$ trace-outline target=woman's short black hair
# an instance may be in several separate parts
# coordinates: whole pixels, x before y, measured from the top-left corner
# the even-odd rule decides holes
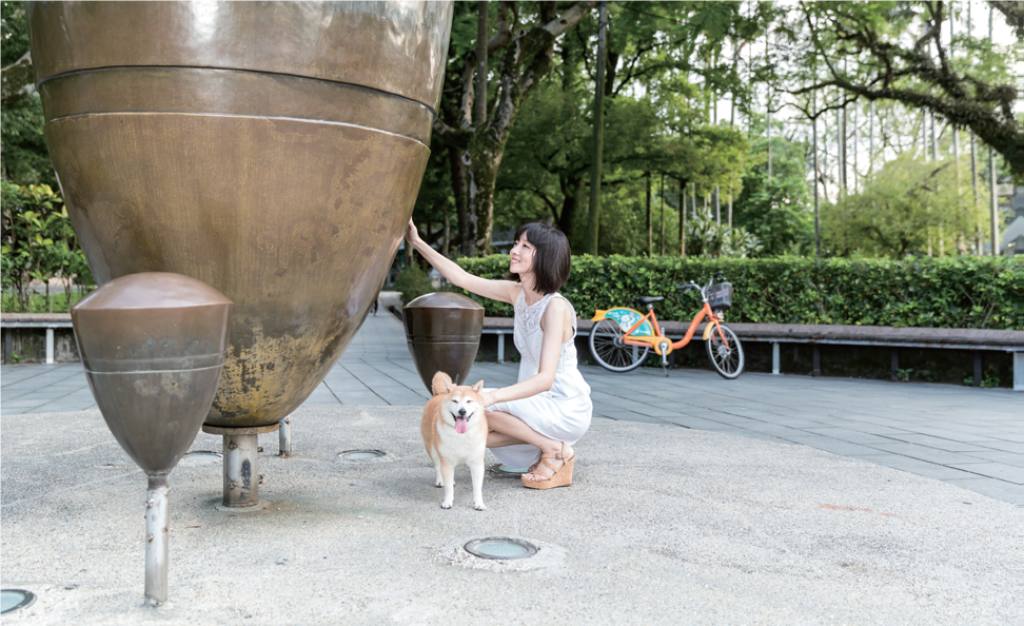
[[[567,238],[559,229],[542,222],[530,222],[518,227],[514,239],[517,243],[525,235],[527,241],[534,247],[535,251],[532,267],[535,278],[535,289],[546,295],[556,292],[568,279],[571,269],[571,251]],[[520,281],[519,275],[510,273],[505,278]]]

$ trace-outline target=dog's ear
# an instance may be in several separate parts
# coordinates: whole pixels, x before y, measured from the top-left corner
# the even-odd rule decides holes
[[[431,388],[433,395],[449,393],[452,385],[452,379],[444,372],[439,371],[433,376]]]
[[[472,390],[477,393],[479,393],[483,387],[484,386],[484,382],[485,381],[481,380],[476,383],[476,384],[472,386]]]

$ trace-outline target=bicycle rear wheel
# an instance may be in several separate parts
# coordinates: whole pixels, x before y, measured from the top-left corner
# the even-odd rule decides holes
[[[745,363],[743,348],[740,341],[734,332],[724,324],[718,324],[725,338],[725,343],[717,331],[713,331],[705,343],[708,357],[714,370],[725,379],[736,379],[743,371]]]
[[[622,338],[625,334],[617,322],[609,318],[605,318],[594,324],[591,330],[589,341],[591,353],[595,360],[604,368],[613,372],[625,372],[633,370],[640,366],[646,358],[650,348],[630,345],[623,343]]]

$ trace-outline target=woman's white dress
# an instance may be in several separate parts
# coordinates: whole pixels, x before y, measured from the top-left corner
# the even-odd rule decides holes
[[[578,370],[577,354],[574,342],[576,331],[576,313],[566,299],[572,311],[573,336],[562,345],[554,380],[550,390],[527,398],[497,403],[487,410],[506,412],[520,418],[535,431],[551,439],[574,445],[588,429],[592,415],[591,389]],[[549,294],[531,306],[526,304],[524,292],[521,291],[514,305],[514,343],[521,356],[518,383],[539,373],[543,334],[540,323],[548,305],[554,297],[565,298],[559,294]],[[490,449],[499,462],[510,468],[527,468],[540,459],[540,449],[532,445],[523,444]]]

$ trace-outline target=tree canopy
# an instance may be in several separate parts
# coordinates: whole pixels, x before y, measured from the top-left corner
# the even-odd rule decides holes
[[[489,253],[494,234],[531,219],[546,219],[566,233],[574,249],[582,252],[590,220],[599,222],[598,254],[766,256],[815,253],[815,197],[820,200],[821,255],[963,254],[980,251],[989,182],[1024,181],[1024,134],[1015,66],[1005,39],[991,38],[983,21],[990,11],[997,25],[1010,24],[1019,50],[1024,46],[1024,12],[1016,2],[977,4],[930,1],[866,2],[609,2],[604,83],[598,86],[598,2],[456,2],[443,92],[414,218],[426,239],[453,255],[476,256]],[[58,187],[46,150],[39,97],[32,85],[32,66],[23,3],[2,2],[2,176],[15,185]],[[595,149],[595,92],[604,94],[600,215],[589,204]],[[13,237],[13,215],[5,208],[4,236]],[[967,30],[965,12],[973,10],[973,26]]]

